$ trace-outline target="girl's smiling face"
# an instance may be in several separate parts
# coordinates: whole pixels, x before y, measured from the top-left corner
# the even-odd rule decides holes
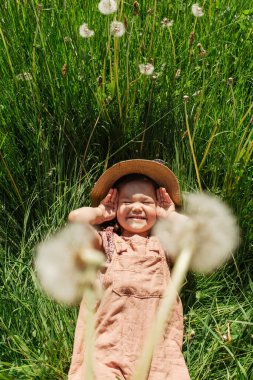
[[[155,223],[157,218],[156,215],[156,208],[157,204],[156,193],[154,186],[150,181],[138,180],[138,179],[118,186],[118,199],[117,220],[122,229],[122,236],[130,236],[134,234],[138,234],[144,236],[148,236],[152,227]]]

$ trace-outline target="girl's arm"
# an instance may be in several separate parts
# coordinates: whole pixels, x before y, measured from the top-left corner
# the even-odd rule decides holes
[[[98,225],[110,220],[114,219],[116,216],[118,197],[116,189],[110,189],[107,195],[102,201],[98,207],[84,207],[71,211],[68,217],[69,222],[83,223],[87,223],[91,225]],[[95,228],[94,230],[97,236],[97,241],[96,248],[101,249],[102,247],[102,240]]]
[[[92,208],[94,207],[83,207],[78,209],[71,211],[68,217],[68,221],[70,222],[83,223],[87,223],[91,225],[95,225],[103,223],[102,222],[102,210],[98,207]]]
[[[103,199],[98,207],[83,207],[73,211],[69,213],[68,221],[73,222],[88,223],[92,225],[97,225],[113,219],[116,217],[118,198],[117,189],[110,189],[110,190],[104,199]]]

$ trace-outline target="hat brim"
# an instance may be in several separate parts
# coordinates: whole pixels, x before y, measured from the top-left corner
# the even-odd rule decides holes
[[[115,164],[104,172],[99,178],[95,184],[91,194],[92,206],[94,207],[98,206],[105,197],[116,182],[118,180],[122,177],[129,174],[141,174],[147,176],[157,183],[159,187],[163,187],[166,189],[174,203],[179,206],[181,202],[179,186],[177,178],[173,172],[167,167],[161,163],[157,161],[140,159],[134,159],[130,160],[122,161]]]

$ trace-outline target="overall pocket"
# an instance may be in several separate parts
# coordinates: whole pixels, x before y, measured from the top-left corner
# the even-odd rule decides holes
[[[126,255],[120,255],[115,258],[114,265],[112,272],[113,281],[112,286],[114,292],[121,296],[133,296],[139,298],[162,297],[165,287],[165,280],[163,268],[164,264],[162,257],[158,256],[146,256],[140,257],[124,254]]]

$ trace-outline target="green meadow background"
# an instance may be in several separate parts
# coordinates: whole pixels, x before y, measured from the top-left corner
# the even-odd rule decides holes
[[[98,0],[0,0],[0,280],[1,294],[0,317],[0,379],[65,379],[70,362],[77,309],[64,307],[47,298],[38,287],[33,268],[34,248],[38,242],[64,225],[70,210],[89,203],[89,194],[96,179],[108,166],[122,159],[135,158],[163,159],[178,175],[182,191],[206,190],[218,195],[232,207],[241,227],[241,246],[231,262],[221,269],[208,276],[189,274],[182,294],[185,312],[184,354],[193,380],[253,380],[253,234],[250,228],[253,208],[252,191],[253,49],[253,6],[251,0],[203,0],[204,17],[196,18],[191,13],[192,2],[180,0],[139,0],[139,11],[134,15],[133,1],[118,0],[118,12],[108,16],[98,13]],[[112,20],[124,21],[127,30],[123,37],[115,38],[108,32]],[[79,27],[84,21],[96,34],[86,40],[79,35]],[[156,67],[152,76],[141,75],[138,66],[143,63],[151,63]],[[160,23],[165,17],[175,22],[171,28],[163,28]]]

